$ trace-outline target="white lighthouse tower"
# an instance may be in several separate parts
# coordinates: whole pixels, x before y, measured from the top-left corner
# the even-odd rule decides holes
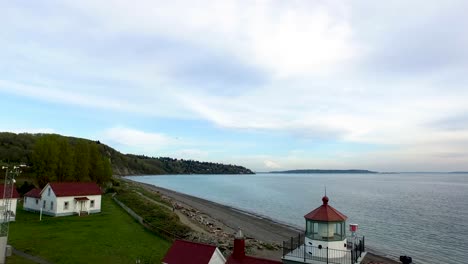
[[[322,199],[323,204],[304,216],[306,222],[305,245],[312,246],[319,248],[324,248],[340,250],[344,253],[347,248],[346,229],[346,222],[347,216],[346,216],[328,204],[329,199],[326,195]],[[336,257],[343,257],[339,254],[335,254]]]
[[[357,231],[357,225],[351,225],[351,230],[354,236],[349,242],[346,237],[346,223],[347,217],[336,209],[329,205],[329,198],[325,195],[322,199],[323,204],[304,216],[306,224],[305,234],[299,234],[298,237],[293,237],[289,240],[283,241],[283,264],[297,264],[301,263],[314,264],[326,263],[345,264],[359,264],[366,254],[365,250],[364,237],[357,237],[355,232]]]

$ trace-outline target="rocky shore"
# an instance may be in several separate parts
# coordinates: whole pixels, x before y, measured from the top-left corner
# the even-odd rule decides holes
[[[217,245],[225,255],[229,255],[233,247],[234,234],[238,228],[242,229],[247,238],[246,245],[247,254],[265,258],[279,260],[282,255],[282,241],[286,240],[293,236],[295,236],[304,231],[298,228],[279,223],[267,218],[262,217],[227,206],[181,193],[148,184],[140,183],[135,183],[148,190],[156,192],[172,205],[172,208],[184,224],[188,225],[194,231],[186,239],[199,242]],[[383,263],[395,264],[400,263],[394,260],[371,253],[366,256],[363,263],[368,264],[374,264]]]

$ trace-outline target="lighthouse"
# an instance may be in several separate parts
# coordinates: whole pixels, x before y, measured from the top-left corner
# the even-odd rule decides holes
[[[349,242],[346,236],[346,224],[347,216],[340,212],[329,204],[329,198],[325,195],[322,199],[322,205],[313,210],[305,215],[305,234],[300,233],[297,237],[293,237],[289,240],[283,241],[283,255],[282,259],[284,264],[315,263],[359,264],[366,253],[365,250],[364,237],[356,237],[357,225],[351,225],[351,229],[353,236]]]
[[[346,227],[346,222],[347,216],[346,216],[333,207],[329,205],[329,198],[325,195],[322,199],[323,204],[304,216],[306,223],[305,244],[319,248],[324,248],[340,250],[347,250]]]

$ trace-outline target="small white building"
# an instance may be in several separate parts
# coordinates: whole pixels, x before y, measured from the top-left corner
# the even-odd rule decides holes
[[[77,214],[79,215],[84,214],[98,213],[101,212],[101,188],[95,183],[68,182],[64,183],[48,183],[42,190],[34,189],[25,194],[23,209],[29,211],[40,211],[42,208],[42,213],[53,216],[61,216]]]
[[[15,221],[16,214],[17,202],[20,197],[14,185],[12,189],[5,189],[5,185],[4,184],[0,184],[0,206],[7,206],[10,208],[4,208],[6,209],[6,213],[9,214],[9,220],[11,221]],[[10,199],[3,199],[4,195],[5,191],[8,197],[10,195],[13,197]],[[4,219],[8,216],[5,215],[0,217],[0,222],[5,220]]]
[[[39,211],[41,207],[41,202],[40,204],[41,198],[41,189],[37,188],[35,188],[31,190],[24,195],[23,208],[24,210],[33,211]]]

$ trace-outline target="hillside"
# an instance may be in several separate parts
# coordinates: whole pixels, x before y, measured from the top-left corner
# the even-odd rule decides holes
[[[0,165],[9,163],[14,164],[22,163],[31,167],[23,173],[27,177],[31,177],[35,176],[37,166],[34,166],[34,150],[39,139],[53,136],[59,142],[67,141],[73,147],[80,145],[87,145],[93,148],[97,147],[102,156],[110,160],[113,175],[130,175],[153,174],[252,174],[252,171],[242,166],[230,165],[190,160],[176,159],[165,157],[149,157],[140,155],[124,154],[98,141],[93,141],[86,139],[47,134],[33,134],[23,133],[19,134],[4,132],[0,132]],[[62,155],[58,158],[62,159]],[[79,155],[83,153],[78,152]]]

